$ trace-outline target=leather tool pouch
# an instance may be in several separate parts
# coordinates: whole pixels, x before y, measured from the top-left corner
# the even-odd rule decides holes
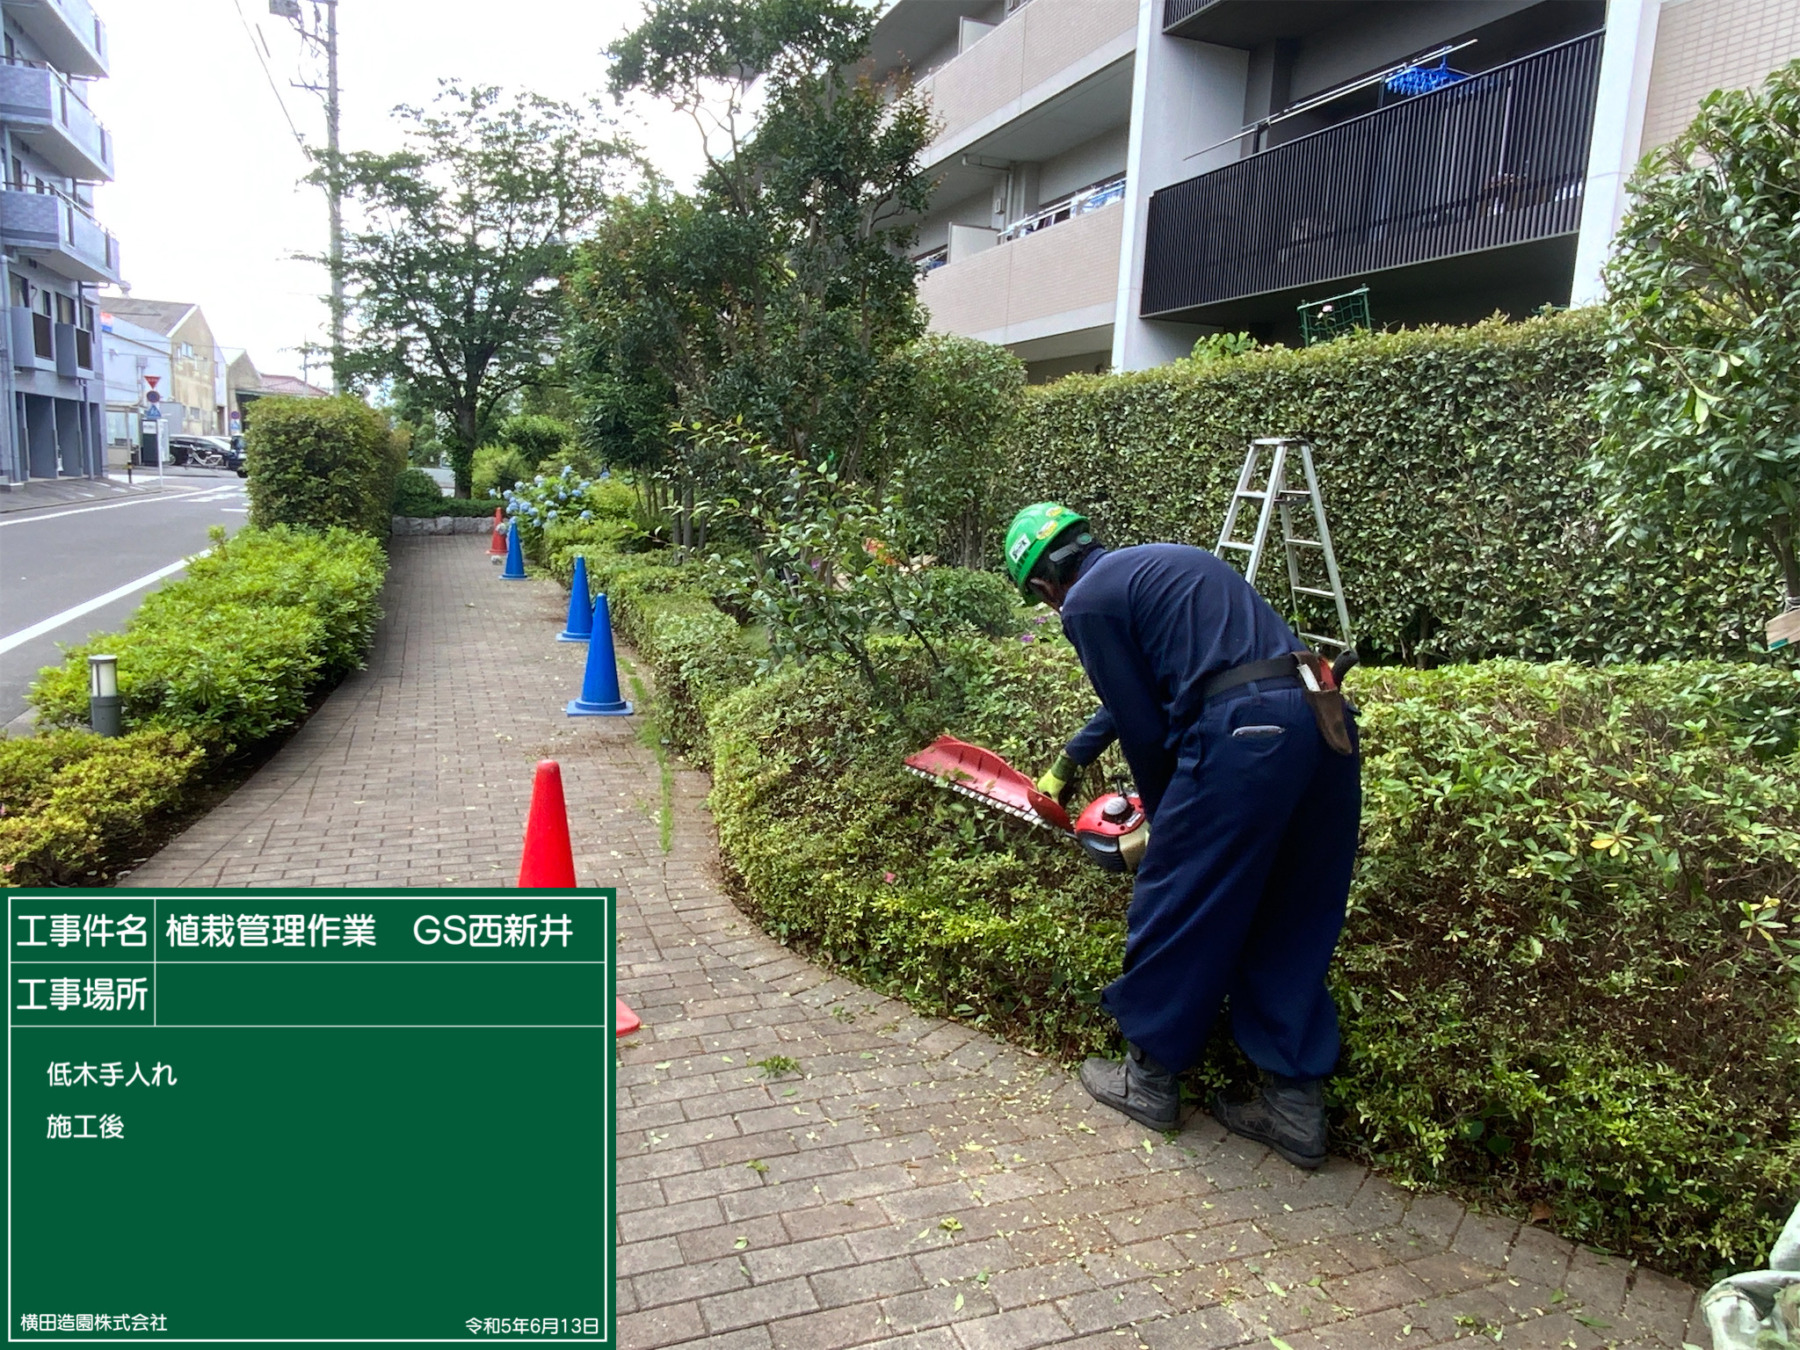
[[[1313,712],[1318,727],[1327,744],[1339,755],[1349,756],[1355,753],[1349,731],[1343,696],[1334,679],[1330,665],[1314,652],[1304,651],[1295,653],[1305,700]]]

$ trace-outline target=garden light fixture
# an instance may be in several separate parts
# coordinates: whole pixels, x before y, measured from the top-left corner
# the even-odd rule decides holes
[[[104,654],[94,654],[89,657],[90,693],[90,726],[96,734],[106,737],[115,737],[121,734],[121,700],[118,692],[117,669],[117,656]]]

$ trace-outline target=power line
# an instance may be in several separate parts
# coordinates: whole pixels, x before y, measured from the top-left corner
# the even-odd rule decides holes
[[[305,151],[305,141],[287,108],[274,79],[263,50],[258,43],[241,5],[241,0],[233,0],[233,4],[254,53],[298,146]]]

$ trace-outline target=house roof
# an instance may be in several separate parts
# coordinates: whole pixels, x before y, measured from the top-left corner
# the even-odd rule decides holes
[[[268,394],[301,397],[330,397],[330,392],[291,376],[265,373],[261,375],[261,390]]]
[[[152,300],[121,296],[102,296],[99,303],[101,307],[110,313],[166,335],[171,335],[198,306],[192,302],[176,302]]]

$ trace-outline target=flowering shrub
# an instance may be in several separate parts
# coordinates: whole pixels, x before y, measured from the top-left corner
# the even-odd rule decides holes
[[[578,475],[572,465],[564,465],[560,473],[536,475],[504,490],[494,489],[492,495],[500,501],[508,519],[516,524],[525,551],[536,553],[543,541],[545,530],[554,525],[616,517],[619,506],[617,486],[610,484],[610,475],[605,471],[592,480]]]

